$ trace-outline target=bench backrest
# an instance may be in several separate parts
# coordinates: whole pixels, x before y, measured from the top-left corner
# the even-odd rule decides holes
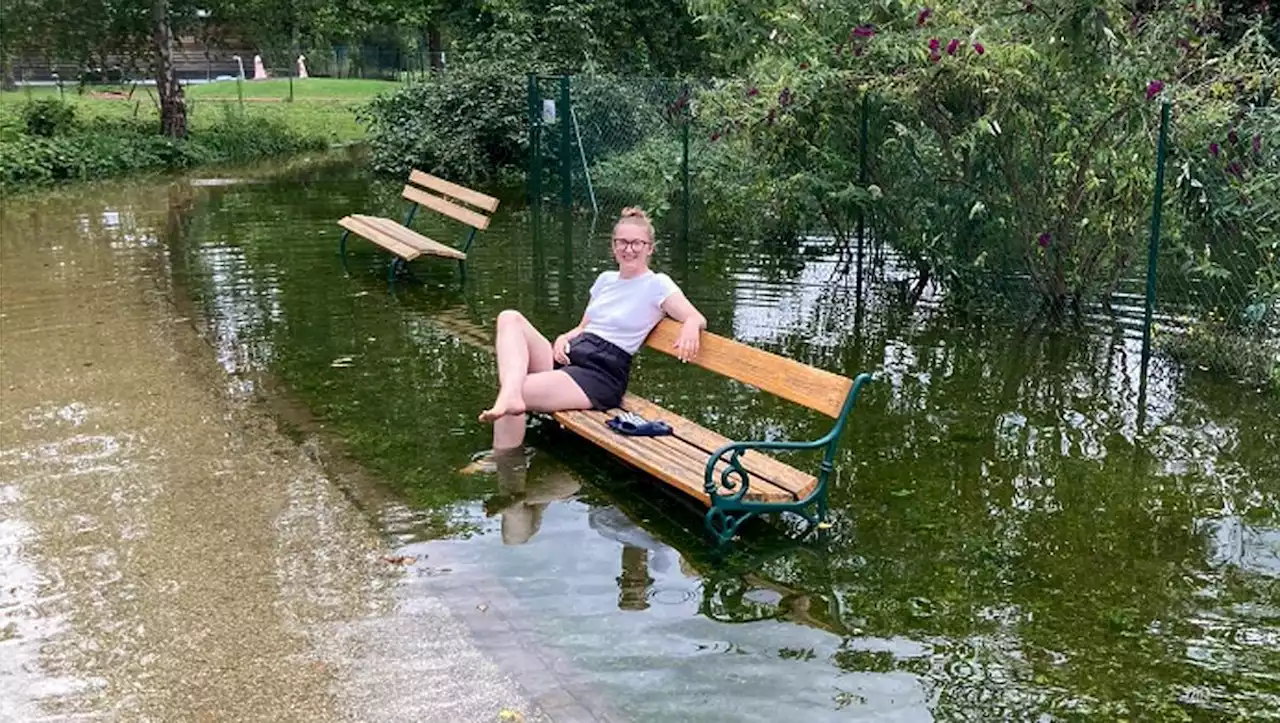
[[[699,353],[692,363],[823,413],[837,419],[853,383],[851,379],[823,370],[723,337],[704,331],[701,336]],[[680,333],[681,324],[669,318],[663,318],[648,337],[645,344],[656,350],[675,355],[674,343]]]
[[[490,221],[489,217],[455,201],[461,202],[490,213],[495,211],[499,203],[498,199],[414,169],[410,175],[410,183],[403,188],[402,196],[424,207],[434,210],[478,229],[486,229]],[[441,194],[437,196],[418,188],[414,184]]]

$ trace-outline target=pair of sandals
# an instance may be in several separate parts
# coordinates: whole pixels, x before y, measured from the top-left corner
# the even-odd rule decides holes
[[[649,421],[636,414],[626,411],[606,421],[607,426],[618,433],[630,436],[661,436],[673,434],[673,430],[669,424],[661,420]]]

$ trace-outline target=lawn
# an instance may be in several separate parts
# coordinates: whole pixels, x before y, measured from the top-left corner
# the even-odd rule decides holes
[[[236,80],[194,84],[185,87],[190,125],[195,130],[210,126],[230,114],[241,113],[250,117],[264,117],[281,121],[297,132],[326,138],[334,144],[364,139],[365,129],[356,122],[354,111],[360,105],[379,94],[400,87],[397,82],[355,79],[309,78],[293,80],[293,101],[288,103],[290,79],[285,78],[260,81],[244,81],[241,85],[244,101],[240,103]],[[74,85],[68,85],[61,94],[65,101],[76,106],[77,117],[83,120],[134,118],[159,121],[154,89],[146,86],[92,86],[81,96]],[[59,97],[57,87],[41,86],[0,93],[0,138],[17,123],[21,107],[28,98]]]

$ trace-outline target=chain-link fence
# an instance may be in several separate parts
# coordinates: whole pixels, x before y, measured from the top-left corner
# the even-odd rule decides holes
[[[761,91],[741,81],[530,76],[528,89],[530,144],[528,187],[530,198],[588,212],[613,212],[621,205],[641,205],[688,228],[703,223],[751,226],[750,233],[825,237],[834,247],[893,246],[920,267],[917,289],[932,282],[956,297],[1022,299],[1026,293],[1140,330],[1154,351],[1249,382],[1280,384],[1280,233],[1251,207],[1279,191],[1276,151],[1263,145],[1265,131],[1242,118],[1217,129],[1183,127],[1175,110],[1165,138],[1156,103],[1124,111],[1128,120],[1092,143],[1093,160],[1052,164],[1042,151],[1058,131],[1033,117],[1018,119],[1019,127],[994,128],[954,158],[963,171],[945,172],[946,143],[928,147],[905,130],[948,122],[872,95],[856,97],[837,118],[789,114],[794,99],[789,88],[749,108]],[[755,129],[751,143],[733,144],[746,125]],[[1157,173],[1164,178],[1160,202],[1155,195]],[[1014,147],[1009,137],[1039,139]],[[1063,208],[1077,209],[1068,224]],[[1158,207],[1164,218],[1152,224]]]

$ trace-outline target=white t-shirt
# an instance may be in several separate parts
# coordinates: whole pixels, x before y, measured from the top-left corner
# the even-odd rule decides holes
[[[590,301],[585,311],[588,321],[583,333],[592,333],[616,345],[630,354],[636,353],[648,335],[665,314],[660,305],[672,294],[680,290],[668,275],[651,271],[629,279],[621,279],[618,271],[609,271],[601,273],[590,289]]]

